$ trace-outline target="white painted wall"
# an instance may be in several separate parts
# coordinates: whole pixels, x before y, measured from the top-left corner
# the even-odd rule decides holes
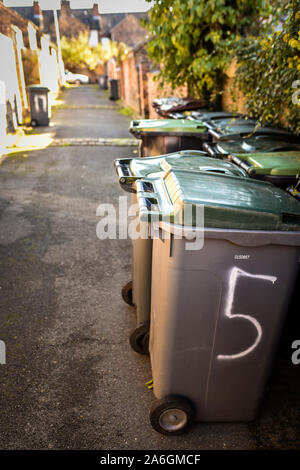
[[[4,140],[6,135],[6,86],[4,81],[0,79],[0,150],[1,152],[1,148],[4,144]]]
[[[5,64],[5,66],[0,67],[0,81],[4,83],[2,83],[2,93],[5,93],[5,101],[9,100],[13,108],[15,100],[17,105],[18,110],[18,114],[20,122],[22,121],[22,104],[18,80],[17,74],[15,54],[14,47],[12,39],[0,33],[0,63]],[[5,92],[3,90],[3,85],[5,90]],[[6,129],[6,122],[5,124],[5,131]],[[2,128],[1,133],[2,135],[3,130]],[[1,125],[3,126],[3,122]],[[3,95],[2,100],[3,102]]]
[[[22,49],[24,49],[23,33],[22,32],[18,27],[14,25],[13,28],[15,32],[15,38],[17,58],[17,66],[19,69],[19,77],[20,83],[19,83],[21,90],[21,100],[22,98],[21,105],[20,107],[18,103],[18,118],[20,124],[22,121],[22,102],[23,101],[24,108],[28,110],[28,103],[26,91],[26,87],[24,73],[22,58]]]
[[[57,55],[55,49],[50,47],[49,39],[42,35],[41,40],[41,49],[39,52],[39,60],[40,78],[40,82],[42,86],[47,86],[54,96],[58,91],[59,87],[58,85],[59,73],[58,68]]]

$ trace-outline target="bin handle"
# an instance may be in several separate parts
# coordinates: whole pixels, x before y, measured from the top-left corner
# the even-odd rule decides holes
[[[115,160],[114,165],[118,175],[119,179],[128,177],[132,177],[134,176],[131,171],[130,167],[129,163],[128,165],[129,160],[123,160],[117,159],[119,160]],[[124,169],[125,164],[126,166],[126,171],[129,173],[125,174]]]
[[[125,160],[125,158],[123,161],[118,159],[119,160],[115,160],[114,165],[119,179],[119,183],[123,190],[127,192],[134,193],[136,193],[136,189],[133,185],[135,179],[132,181],[128,181],[128,178],[134,178],[130,169],[130,167],[128,163],[129,160]],[[126,174],[124,171],[124,167],[126,164]]]
[[[156,214],[161,219],[160,206],[160,199],[151,181],[145,180],[137,180],[135,183],[139,208],[140,215],[142,219],[146,218],[149,222],[149,217],[152,214]]]
[[[152,214],[156,213],[160,219],[161,215],[159,211],[159,202],[157,198],[155,197],[148,197],[144,194],[146,193],[138,193],[138,201],[140,214],[142,217],[146,215],[147,219]]]
[[[136,183],[136,191],[139,193],[155,193],[154,188],[152,182],[144,180],[137,180]],[[152,192],[151,190],[152,188]]]
[[[137,180],[135,184],[137,192],[137,196],[139,207],[139,214],[141,220],[145,220],[149,222],[155,222],[159,220],[164,220],[165,216],[166,217],[172,216],[174,209],[173,205],[168,201],[168,197],[165,191],[163,180],[162,178],[156,180],[148,179]],[[151,216],[153,216],[154,220],[150,220]]]
[[[213,150],[213,147],[207,143],[204,143],[203,146],[203,148],[210,156],[215,157],[216,155]]]
[[[237,156],[231,155],[228,158],[235,163],[240,167],[246,171],[250,176],[254,176],[256,173],[255,169],[251,165],[249,162],[241,160]]]

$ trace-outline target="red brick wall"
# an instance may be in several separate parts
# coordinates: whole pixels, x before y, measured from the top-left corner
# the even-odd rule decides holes
[[[107,64],[107,71],[108,79],[119,79],[121,75],[120,70],[120,68],[114,59],[111,59]]]
[[[124,103],[132,108],[143,117],[148,118],[158,118],[158,116],[152,107],[152,102],[156,97],[171,96],[187,96],[187,87],[183,87],[173,90],[167,86],[162,89],[160,89],[157,82],[153,80],[156,73],[149,72],[150,63],[147,59],[146,47],[141,47],[140,49],[130,52],[125,60],[121,63],[121,72],[120,76],[121,82],[121,96]]]
[[[140,95],[139,78],[139,74],[136,65],[135,58],[133,52],[128,54],[127,59],[122,62],[121,67],[122,72],[121,75],[121,79],[122,83],[121,87],[122,93],[122,98],[125,104],[129,105],[132,108],[138,113],[140,113]]]
[[[227,79],[225,85],[224,91],[222,95],[222,106],[225,111],[231,111],[236,110],[242,113],[246,113],[247,111],[245,107],[246,101],[240,92],[239,94],[237,102],[233,102],[232,96],[231,94],[231,90],[233,79],[235,73],[237,68],[237,64],[234,59],[226,71]]]

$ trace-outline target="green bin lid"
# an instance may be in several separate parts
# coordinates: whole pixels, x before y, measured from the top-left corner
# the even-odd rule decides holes
[[[114,162],[115,167],[119,176],[119,182],[123,188],[128,191],[132,191],[132,185],[137,179],[146,178],[155,178],[161,176],[162,173],[172,169],[178,169],[186,171],[191,171],[198,172],[200,171],[216,173],[226,175],[233,175],[241,177],[248,177],[247,172],[235,164],[228,161],[209,157],[206,152],[188,150],[175,153],[164,155],[158,157],[140,158],[131,158],[133,159],[123,158],[119,159]]]
[[[38,84],[32,84],[34,85],[29,85],[27,88],[30,90],[48,91],[50,91],[48,87]]]
[[[300,150],[300,143],[287,142],[287,141],[276,138],[276,136],[260,135],[256,135],[246,138],[242,138],[231,141],[226,142],[219,142],[215,144],[217,151],[222,154],[241,153],[268,152],[272,152],[294,150]]]
[[[244,177],[246,176],[246,172],[230,162],[209,157],[204,152],[200,152],[193,154],[189,152],[180,152],[159,157],[142,158],[137,158],[131,159],[130,168],[133,175],[140,177],[149,177],[152,175],[156,176],[158,172],[166,171],[170,169],[176,169],[196,171],[209,171],[217,173],[227,174]]]
[[[162,219],[170,217],[170,222],[183,225],[184,221],[184,208],[188,206],[196,207],[200,205],[204,207],[204,226],[211,228],[250,230],[300,231],[300,203],[287,193],[271,184],[251,179],[200,172],[198,173],[176,170],[171,170],[159,178],[152,180],[141,180],[136,182],[140,207],[140,217],[144,220],[149,220],[151,214],[157,214]],[[185,225],[196,226],[195,211],[193,209],[192,216],[185,221]]]
[[[255,153],[243,154],[235,154],[229,157],[234,161],[237,159],[247,163],[248,167],[247,171],[250,173],[252,172],[259,175],[290,176],[295,176],[300,175],[300,151],[288,151],[286,152]]]
[[[177,134],[188,134],[192,133],[195,134],[203,133],[207,132],[207,128],[202,121],[192,121],[184,119],[152,119],[147,120],[132,120],[129,129],[131,133],[136,134],[170,134],[168,133]]]
[[[256,134],[283,135],[296,136],[288,131],[282,128],[278,128],[270,125],[260,126],[257,121],[253,119],[239,118],[226,118],[224,119],[218,119],[209,121],[209,126],[211,131],[217,133],[221,137],[233,135],[237,134],[243,134],[247,135]]]
[[[189,118],[189,119],[194,120],[208,121],[212,120],[223,119],[233,119],[236,115],[236,113],[223,111],[211,111],[204,109],[202,110],[196,110],[191,112]]]

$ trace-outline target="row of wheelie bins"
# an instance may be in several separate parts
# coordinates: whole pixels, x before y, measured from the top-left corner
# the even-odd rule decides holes
[[[296,295],[294,288],[299,272],[300,242],[300,207],[297,188],[300,172],[300,137],[284,129],[268,125],[260,127],[255,120],[239,115],[201,110],[194,117],[190,113],[187,118],[131,121],[130,132],[141,141],[139,158],[124,158],[114,161],[121,188],[131,193],[131,201],[137,205],[140,234],[145,234],[132,241],[132,278],[122,289],[124,301],[136,307],[137,324],[130,336],[130,344],[136,352],[150,354],[154,394],[157,400],[150,411],[150,422],[157,432],[169,435],[183,433],[192,421],[248,421],[254,419],[262,399],[291,299]]]

